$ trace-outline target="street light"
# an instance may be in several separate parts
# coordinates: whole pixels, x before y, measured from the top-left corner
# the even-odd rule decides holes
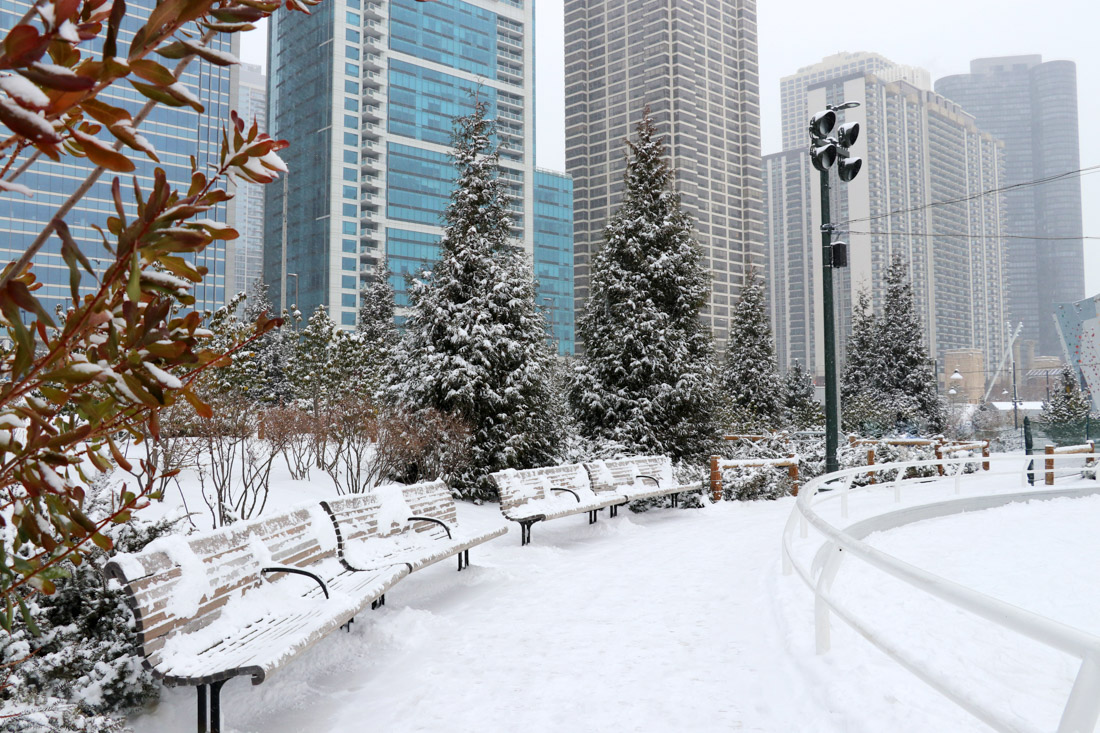
[[[964,380],[963,376],[959,370],[957,365],[949,379],[951,387],[948,391],[953,406],[952,410],[953,426],[956,440],[959,436],[959,423],[962,417],[961,412],[954,407],[958,401],[955,397],[962,388]],[[955,416],[954,412],[961,413]]]
[[[811,162],[820,173],[821,202],[823,326],[825,369],[826,465],[826,474],[839,470],[837,455],[839,440],[840,412],[837,384],[835,320],[833,309],[833,292],[832,269],[848,266],[847,243],[830,241],[836,226],[830,223],[829,200],[829,169],[836,165],[838,176],[842,182],[849,183],[859,174],[862,164],[861,159],[850,157],[850,148],[859,137],[860,127],[858,122],[845,123],[840,126],[835,137],[830,136],[837,124],[837,111],[859,107],[859,102],[846,102],[839,105],[827,105],[827,109],[812,115],[809,125]]]

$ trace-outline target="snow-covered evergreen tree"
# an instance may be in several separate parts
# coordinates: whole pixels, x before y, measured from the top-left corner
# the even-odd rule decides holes
[[[1042,410],[1039,417],[1039,422],[1055,441],[1060,444],[1073,444],[1085,442],[1085,424],[1090,412],[1091,404],[1087,394],[1081,391],[1075,370],[1071,367],[1065,364],[1062,368],[1057,387],[1052,391],[1050,399],[1043,402]]]
[[[857,301],[852,313],[851,335],[848,340],[844,368],[840,388],[842,399],[845,403],[882,379],[882,371],[880,363],[882,355],[879,342],[879,321],[873,311],[870,294],[866,289],[862,289],[857,296]]]
[[[784,378],[784,391],[785,395],[784,410],[784,421],[788,427],[798,430],[803,430],[824,425],[824,416],[821,406],[814,398],[814,387],[810,375],[803,367],[800,361],[795,361]]]
[[[896,255],[887,272],[882,314],[873,314],[869,293],[861,292],[853,312],[852,334],[849,340],[841,390],[845,428],[869,434],[884,434],[895,430],[937,432],[943,429],[945,416],[943,406],[938,395],[934,366],[922,341],[923,328],[917,313],[907,268],[900,255]]]
[[[322,304],[317,307],[300,335],[293,358],[288,366],[287,376],[297,399],[307,401],[318,410],[330,397],[343,388],[341,377],[333,368],[339,329],[331,318],[326,307]]]
[[[900,255],[896,254],[886,274],[886,289],[878,332],[878,340],[882,350],[880,360],[883,376],[880,390],[891,396],[898,426],[905,426],[911,429],[918,426],[937,432],[943,429],[945,417],[943,406],[938,395],[934,363],[922,341],[923,328],[917,312],[907,267]]]
[[[399,337],[395,322],[394,290],[389,280],[390,272],[387,263],[383,260],[377,268],[372,282],[361,290],[357,328],[357,332],[363,344],[366,361],[364,365],[374,392],[383,385]]]
[[[724,393],[729,400],[731,427],[735,432],[777,431],[783,423],[784,383],[778,372],[772,333],[767,314],[764,283],[757,275],[755,268],[749,268],[742,286],[739,300],[731,315],[728,347],[721,378]]]
[[[486,474],[500,469],[536,467],[555,460],[561,438],[550,380],[552,358],[543,317],[536,308],[534,277],[526,257],[510,240],[511,221],[493,138],[496,126],[486,118],[487,103],[477,98],[472,114],[456,119],[452,154],[458,177],[446,211],[440,258],[429,278],[415,282],[410,290],[411,308],[404,335],[395,353],[393,374],[386,391],[402,409],[413,411],[429,407],[458,418],[470,426],[472,437],[469,463],[464,474],[452,477],[452,485],[468,498],[492,498],[496,493]]]
[[[710,288],[698,245],[692,237],[692,222],[672,188],[673,172],[665,158],[665,149],[647,110],[637,128],[637,138],[631,142],[622,203],[607,226],[605,246],[593,257],[589,297],[576,325],[585,352],[577,360],[568,399],[580,430],[587,439],[618,442],[631,450],[646,453],[666,453],[676,458],[706,453],[717,432],[716,370],[711,336],[698,318]]]

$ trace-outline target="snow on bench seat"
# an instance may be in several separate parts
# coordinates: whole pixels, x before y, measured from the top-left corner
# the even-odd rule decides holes
[[[501,511],[505,518],[520,523],[522,531],[521,544],[527,544],[530,540],[530,528],[533,523],[588,512],[590,524],[596,521],[596,512],[607,507],[622,504],[625,498],[617,495],[596,495],[592,490],[587,471],[582,464],[567,464],[556,466],[523,470],[509,469],[489,474],[499,490]]]
[[[399,565],[356,574],[339,563],[331,523],[318,506],[306,506],[271,517],[184,537],[170,536],[156,540],[139,553],[117,555],[104,570],[108,577],[122,582],[135,617],[138,641],[148,667],[168,685],[208,685],[248,674],[256,684],[366,608],[409,572],[407,566]],[[205,689],[200,689],[200,700],[205,700]]]
[[[370,493],[346,496],[322,503],[336,527],[340,558],[351,569],[362,570],[404,564],[411,573],[452,556],[459,556],[459,571],[468,565],[470,548],[506,533],[507,526],[476,534],[463,532],[458,524],[456,507],[449,488],[443,481],[433,481],[406,486],[391,485],[374,488]]]
[[[622,496],[625,501],[629,501],[671,495],[675,505],[679,493],[700,489],[695,485],[678,485],[673,476],[671,461],[667,456],[634,456],[623,458],[589,462],[584,464],[589,474],[593,489],[597,495],[609,494]]]

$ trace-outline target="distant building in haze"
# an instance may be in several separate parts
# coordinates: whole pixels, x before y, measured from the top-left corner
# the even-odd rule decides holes
[[[1005,141],[1005,185],[1015,185],[1076,172],[1080,167],[1076,68],[1072,61],[1043,61],[1039,55],[977,59],[971,62],[970,73],[945,77],[936,81],[936,91],[961,105],[982,129]],[[1007,301],[1010,320],[1025,323],[1021,338],[1038,340],[1041,354],[1057,355],[1062,347],[1052,320],[1057,304],[1084,298],[1084,264],[1080,178],[1072,175],[1035,185],[1024,186],[1005,192],[1005,234],[1012,236],[1007,241]]]
[[[232,242],[234,269],[231,295],[240,292],[247,292],[263,274],[264,210],[264,185],[242,182],[237,184],[234,198],[230,203],[232,214],[231,222],[241,236]],[[261,132],[267,132],[266,105],[266,77],[258,65],[243,63],[233,68],[233,90],[234,108],[249,128],[255,121]],[[270,185],[281,186],[281,181]]]

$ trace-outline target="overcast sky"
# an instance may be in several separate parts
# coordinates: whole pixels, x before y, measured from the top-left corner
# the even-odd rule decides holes
[[[919,66],[930,71],[933,81],[945,75],[968,72],[970,59],[989,56],[1041,54],[1044,60],[1067,59],[1077,62],[1081,141],[1081,168],[1100,164],[1100,3],[1095,0],[926,0],[919,2],[885,2],[881,0],[847,0],[829,3],[804,0],[757,0],[763,153],[780,150],[779,78],[838,51],[874,51],[898,63]],[[562,0],[536,0],[536,141],[538,166],[564,170],[564,121]],[[1100,172],[1082,178],[1084,234],[1100,237]],[[1085,241],[1086,290],[1089,295],[1100,293],[1100,240]],[[246,61],[263,64],[263,32],[246,33],[242,55]],[[826,7],[834,14],[831,21],[824,20]]]

